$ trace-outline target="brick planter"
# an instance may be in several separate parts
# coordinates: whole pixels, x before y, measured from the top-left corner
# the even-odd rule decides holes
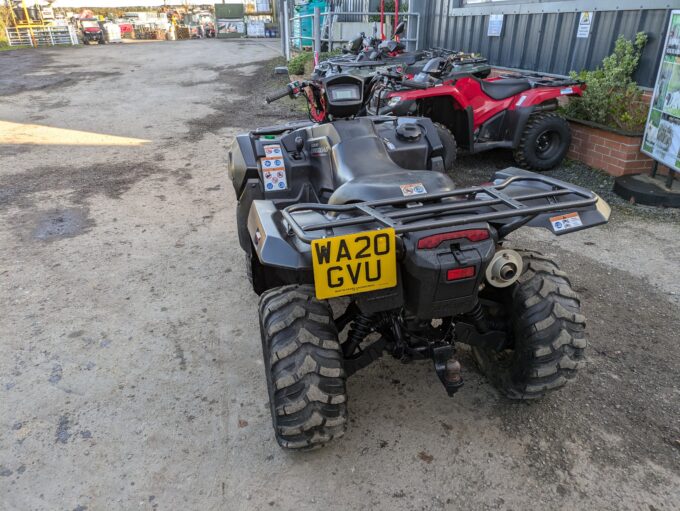
[[[642,135],[624,134],[614,132],[577,121],[570,120],[572,135],[572,142],[567,157],[580,161],[592,167],[603,170],[611,175],[616,176],[649,172],[653,164],[653,160],[640,152]]]

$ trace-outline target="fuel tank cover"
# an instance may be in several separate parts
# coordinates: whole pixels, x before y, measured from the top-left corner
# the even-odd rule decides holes
[[[405,123],[400,125],[396,128],[396,132],[399,139],[401,139],[405,141],[412,142],[419,140],[422,136],[422,132],[419,126],[415,123]]]

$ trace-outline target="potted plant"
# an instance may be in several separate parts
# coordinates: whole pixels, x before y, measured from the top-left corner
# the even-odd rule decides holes
[[[565,113],[571,124],[573,137],[568,157],[581,161],[589,166],[601,169],[615,176],[642,172],[651,169],[652,160],[639,152],[649,105],[642,91],[633,79],[633,75],[639,63],[642,51],[647,41],[647,35],[640,31],[633,42],[621,36],[617,39],[613,53],[604,59],[601,66],[594,70],[584,70],[579,73],[572,72],[571,76],[586,83],[587,87],[582,98],[574,98],[565,106]]]

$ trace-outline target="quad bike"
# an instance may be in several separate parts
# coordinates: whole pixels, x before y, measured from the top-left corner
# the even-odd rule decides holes
[[[418,73],[426,62],[434,58],[444,58],[455,71],[460,74],[469,73],[484,79],[490,74],[491,68],[488,64],[488,60],[478,55],[441,48],[433,48],[411,52],[406,52],[406,45],[394,39],[404,32],[406,24],[402,21],[397,26],[392,38],[382,41],[377,36],[375,26],[373,37],[368,37],[362,32],[354,39],[348,42],[344,49],[342,55],[335,56],[319,63],[315,68],[312,74],[312,80],[316,80],[336,74],[348,73],[370,78],[388,66],[397,66],[399,71],[411,75]]]
[[[427,63],[436,58],[446,63],[446,76],[452,78],[467,75],[473,75],[479,78],[487,78],[492,70],[487,59],[478,55],[438,48],[434,48],[406,54],[397,62],[393,60],[356,60],[330,59],[319,63],[315,68],[311,76],[312,81],[338,74],[353,74],[367,79],[371,79],[382,73],[392,69],[399,73],[403,73],[408,76],[420,74]]]
[[[101,44],[105,44],[106,41],[104,36],[104,32],[98,20],[94,19],[81,19],[80,23],[82,34],[83,44],[88,45],[94,43]]]
[[[382,40],[377,37],[377,27],[374,26],[374,32],[372,36],[368,38],[362,31],[356,38],[349,42],[343,50],[344,55],[353,55],[357,61],[364,60],[377,60],[396,57],[405,52],[406,46],[398,40],[399,36],[405,31],[406,25],[403,21],[398,23],[392,35],[389,39]]]
[[[458,147],[470,153],[476,153],[495,148],[512,148],[515,160],[521,167],[541,171],[551,169],[561,162],[569,149],[571,134],[568,122],[556,113],[559,98],[569,96],[581,96],[586,84],[569,79],[556,78],[535,74],[514,74],[482,80],[473,75],[452,75],[445,72],[446,66],[437,57],[426,64],[421,72],[403,86],[404,78],[394,73],[388,74],[375,85],[367,102],[367,113],[372,114],[404,116],[410,115],[427,117],[449,130]]]
[[[542,227],[559,236],[608,222],[609,206],[591,191],[542,175],[514,168],[498,172],[489,184],[459,189],[443,171],[442,146],[432,121],[428,118],[354,117],[362,107],[362,82],[354,76],[331,77],[325,91],[328,110],[335,120],[320,125],[307,121],[258,129],[236,137],[229,151],[229,174],[238,198],[236,217],[240,244],[246,255],[248,276],[259,299],[259,317],[265,370],[273,426],[278,444],[288,449],[315,448],[343,435],[348,423],[346,379],[387,352],[399,360],[430,359],[447,393],[452,396],[464,383],[456,353],[459,343],[466,343],[483,372],[509,398],[521,400],[537,398],[566,384],[583,364],[586,343],[579,299],[565,273],[551,260],[535,252],[506,247],[505,236],[524,226]]]

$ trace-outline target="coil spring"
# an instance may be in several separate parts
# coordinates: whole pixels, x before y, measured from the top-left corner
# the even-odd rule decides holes
[[[485,333],[489,331],[489,326],[487,322],[486,316],[482,307],[478,301],[473,309],[469,314],[475,325],[480,333]]]
[[[345,345],[346,346],[345,353],[346,357],[352,355],[353,353],[363,340],[367,336],[372,332],[373,315],[367,315],[359,313],[352,322]]]

